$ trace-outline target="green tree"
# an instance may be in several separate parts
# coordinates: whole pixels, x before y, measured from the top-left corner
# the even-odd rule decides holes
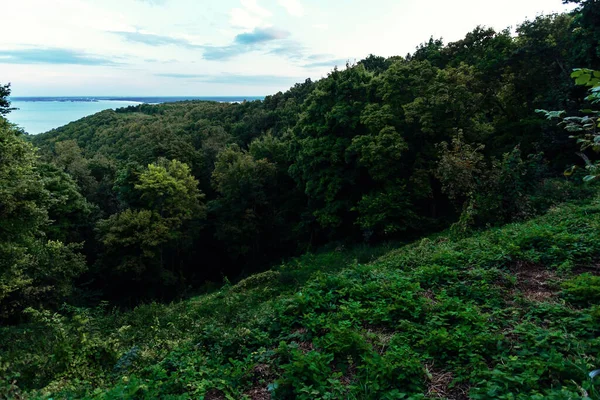
[[[87,237],[93,225],[93,216],[96,210],[85,198],[80,192],[79,187],[72,177],[52,164],[45,163],[41,163],[36,167],[45,190],[50,194],[45,202],[50,223],[46,230],[49,237],[54,240],[59,240],[66,243],[81,242]]]
[[[97,188],[97,182],[91,174],[89,166],[89,162],[83,155],[82,149],[78,145],[77,141],[73,140],[66,140],[55,143],[55,157],[52,158],[52,161],[75,179],[83,192],[89,197],[93,196]]]
[[[162,158],[158,163],[148,165],[147,169],[139,177],[139,182],[135,186],[145,207],[159,214],[161,218],[172,219],[176,225],[193,218],[204,218],[205,210],[200,201],[205,198],[198,188],[198,182],[191,174],[190,168],[185,164],[177,160],[168,161]]]
[[[218,155],[213,175],[213,186],[219,196],[211,203],[211,209],[217,215],[216,232],[217,238],[223,242],[231,256],[235,258],[244,255],[251,255],[255,258],[259,256],[263,246],[262,240],[269,229],[273,229],[274,222],[277,217],[277,205],[272,202],[272,197],[275,189],[277,166],[265,159],[254,159],[252,155],[236,146],[232,145]]]
[[[303,106],[303,111],[296,127],[293,148],[294,159],[290,169],[290,174],[298,183],[308,198],[309,211],[321,227],[335,232],[341,229],[343,225],[352,229],[356,217],[351,210],[360,198],[362,193],[356,186],[361,180],[361,171],[358,165],[356,154],[348,151],[353,139],[368,132],[361,120],[361,115],[369,101],[370,83],[374,76],[361,65],[349,66],[344,70],[335,69],[327,78],[320,81],[315,89],[308,97]]]
[[[190,249],[193,242],[194,223],[203,220],[206,216],[206,209],[202,202],[204,195],[198,190],[198,183],[191,174],[188,166],[178,161],[161,159],[156,164],[151,164],[140,174],[134,187],[139,199],[140,209],[136,210],[128,209],[99,222],[97,228],[99,239],[105,248],[102,260],[109,269],[109,274],[118,277],[119,281],[112,286],[112,290],[122,290],[123,285],[131,282],[133,286],[131,294],[138,294],[144,296],[164,296],[177,284],[181,285],[185,283],[184,269],[186,257],[185,252]]]
[[[10,87],[10,83],[6,84],[0,84],[0,117],[5,116],[9,113],[15,109],[11,108],[11,104],[8,98],[9,98],[11,91]]]
[[[600,176],[600,160],[592,160],[585,154],[586,150],[591,150],[595,153],[600,153],[600,110],[589,108],[580,110],[581,116],[567,116],[565,111],[557,111],[535,110],[539,113],[544,115],[549,119],[560,119],[559,126],[563,127],[571,134],[570,138],[576,139],[581,148],[580,156],[585,162],[588,173],[583,180],[587,182],[597,180]],[[575,69],[571,75],[574,80],[576,85],[587,87],[589,95],[585,99],[593,106],[600,104],[600,71],[588,69]],[[574,167],[565,173],[568,175],[572,174],[576,167]]]
[[[85,270],[85,263],[81,255],[76,253],[77,245],[67,246],[58,241],[48,241],[44,236],[44,231],[49,227],[47,204],[52,203],[51,194],[45,188],[44,182],[36,166],[37,159],[33,147],[22,138],[19,130],[0,117],[0,314],[0,318],[12,317],[27,306],[50,306],[55,305],[69,294],[72,288],[73,280]]]

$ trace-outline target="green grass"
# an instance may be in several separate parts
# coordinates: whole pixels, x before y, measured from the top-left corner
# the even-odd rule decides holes
[[[600,258],[600,202],[595,200],[585,204],[565,204],[536,219],[476,233],[462,238],[443,233],[397,249],[360,247],[306,255],[206,295],[170,305],[148,304],[126,313],[104,308],[91,310],[65,307],[60,313],[30,310],[31,324],[0,328],[0,398],[188,399],[411,399],[446,398],[499,399],[541,399],[600,398],[588,373],[600,365],[600,268],[596,264]]]

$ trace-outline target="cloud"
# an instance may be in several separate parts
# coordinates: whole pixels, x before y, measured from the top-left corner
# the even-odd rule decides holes
[[[299,43],[295,41],[289,40],[290,41],[285,41],[268,51],[268,54],[274,54],[272,55],[287,57],[285,58],[296,60],[303,59],[305,54],[306,48]]]
[[[137,31],[136,32],[120,31],[112,31],[112,33],[119,36],[125,40],[131,42],[144,44],[150,46],[166,46],[171,45],[188,48],[199,48],[202,46],[195,45],[184,39],[169,36],[159,35]]]
[[[161,6],[166,4],[167,2],[167,0],[135,0],[142,3],[146,3],[153,6],[161,5]]]
[[[345,66],[349,59],[329,59],[331,60],[317,61],[303,65],[302,67],[307,68],[317,68],[328,67],[332,68],[336,66]]]
[[[252,45],[271,41],[276,40],[284,39],[290,36],[289,32],[272,28],[267,28],[263,29],[257,28],[252,32],[240,34],[236,36],[234,42],[241,45]]]
[[[277,41],[282,41],[290,36],[289,32],[272,28],[255,28],[252,32],[244,33],[237,35],[234,39],[232,44],[224,46],[203,46],[204,51],[203,56],[204,59],[213,61],[220,60],[227,60],[239,55],[266,48],[271,44]]]
[[[267,86],[292,85],[297,82],[304,80],[300,77],[284,76],[260,75],[250,75],[228,74],[215,75],[168,73],[162,73],[158,74],[155,74],[155,76],[168,78],[181,79],[214,84],[227,84],[250,85]]]
[[[256,15],[263,17],[268,17],[272,16],[272,13],[264,8],[258,5],[257,1],[255,0],[241,0],[241,3],[243,7],[251,12]]]
[[[230,23],[234,28],[253,29],[265,25],[264,19],[271,17],[273,13],[258,5],[257,0],[241,0],[241,4],[242,8],[233,8],[230,12]]]
[[[290,15],[298,17],[301,17],[305,15],[305,11],[303,6],[300,2],[299,0],[278,0],[278,2],[281,6],[285,8]]]
[[[258,50],[266,49],[272,43],[285,41],[291,34],[286,31],[270,27],[268,28],[256,28],[252,31],[238,34],[229,45],[219,46],[194,44],[185,39],[171,36],[159,35],[137,31],[133,32],[127,31],[112,31],[112,33],[127,41],[156,47],[161,46],[176,46],[192,50],[203,50],[203,59],[212,61],[229,60],[236,56]],[[274,53],[285,55],[287,52],[291,56],[292,52],[296,52],[297,45],[290,41],[288,42],[289,50],[286,52],[287,46],[280,45],[281,50],[275,50]]]
[[[243,9],[236,8],[231,11],[230,16],[230,24],[234,27],[240,28],[251,29],[261,25],[262,23],[262,18],[254,15]]]
[[[0,50],[0,64],[58,64],[77,65],[100,66],[112,66],[120,64],[112,59],[88,54],[79,50],[55,48],[26,48],[28,49],[6,50]]]

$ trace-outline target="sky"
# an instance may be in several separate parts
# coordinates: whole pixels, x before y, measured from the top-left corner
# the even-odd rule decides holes
[[[405,55],[430,38],[443,38],[445,43],[458,40],[478,25],[502,29],[516,26],[527,18],[568,9],[560,0],[418,0],[168,0],[1,0],[3,28],[0,37],[0,83],[12,82],[12,96],[246,96],[271,94],[288,88],[297,82],[324,77],[335,66],[344,67],[347,61],[355,62],[371,54],[383,56]]]

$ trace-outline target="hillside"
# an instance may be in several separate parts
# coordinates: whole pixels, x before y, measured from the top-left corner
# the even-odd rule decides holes
[[[600,369],[600,241],[600,198],[594,182],[600,180],[600,1],[564,0],[575,5],[570,13],[542,15],[501,31],[479,26],[451,44],[432,37],[405,56],[370,56],[257,101],[234,104],[193,101],[107,110],[35,137],[9,122],[11,84],[0,85],[0,399],[365,399],[600,399],[591,371]]]
[[[65,307],[58,313],[31,310],[32,324],[0,328],[0,353],[4,385],[14,380],[20,388],[3,386],[2,396],[11,398],[180,399],[264,399],[275,398],[324,399],[433,399],[437,398],[472,399],[562,399],[599,396],[587,373],[600,366],[600,316],[597,304],[600,299],[600,245],[595,234],[600,228],[600,199],[587,202],[563,204],[530,221],[482,231],[466,238],[447,232],[393,250],[360,248],[305,255],[268,271],[186,301],[169,304],[142,305],[128,313],[101,307],[93,310]]]

